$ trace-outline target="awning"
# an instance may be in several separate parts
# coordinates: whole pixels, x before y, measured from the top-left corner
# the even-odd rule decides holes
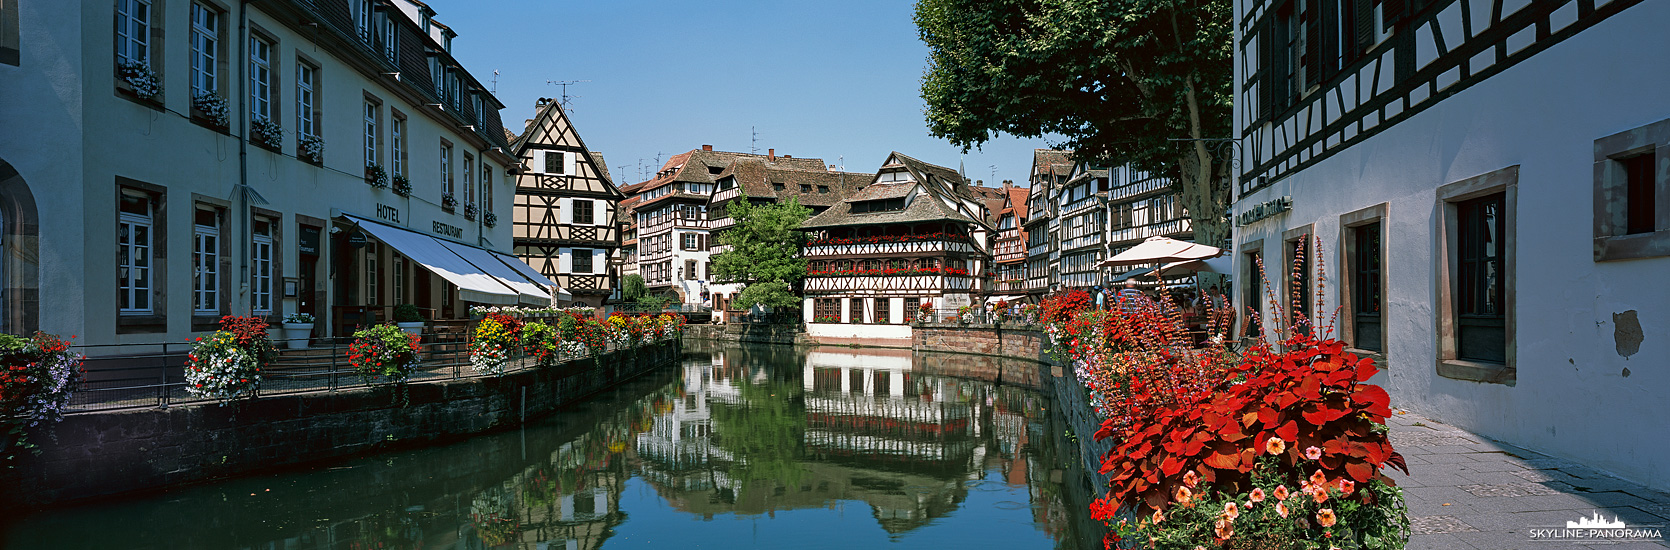
[[[546,308],[551,305],[551,297],[543,286],[528,279],[512,267],[498,260],[490,251],[440,239],[434,239],[445,247],[486,273],[498,279],[517,292],[522,302]]]
[[[573,301],[573,295],[565,289],[560,287],[523,261],[517,258],[497,252],[489,251],[493,256],[513,269],[524,277],[543,288],[554,289],[557,300],[568,301]]]
[[[521,294],[506,282],[477,267],[436,239],[413,231],[383,224],[348,214],[342,214],[361,229],[459,288],[461,298],[466,301],[491,304],[512,305],[521,302]]]

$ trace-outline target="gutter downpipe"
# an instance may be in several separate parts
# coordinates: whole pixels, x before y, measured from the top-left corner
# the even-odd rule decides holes
[[[242,228],[239,246],[239,260],[240,274],[238,295],[242,303],[237,309],[244,312],[243,307],[252,307],[252,301],[247,299],[250,285],[248,248],[252,237],[252,231],[249,199],[247,146],[249,123],[248,69],[247,0],[240,0],[239,5],[239,19],[237,37],[239,41],[238,50],[238,67],[240,116],[245,122],[239,134],[239,171],[238,206],[242,220]]]

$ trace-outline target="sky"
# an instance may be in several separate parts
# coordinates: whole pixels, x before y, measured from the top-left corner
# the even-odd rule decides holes
[[[993,185],[1005,179],[1025,186],[1033,149],[1050,147],[1046,140],[1000,136],[963,156],[960,148],[928,134],[919,87],[928,54],[912,20],[912,1],[772,2],[711,1],[425,0],[436,12],[436,19],[456,31],[452,54],[507,106],[500,114],[508,128],[519,133],[537,98],[562,96],[562,88],[546,81],[587,81],[568,85],[570,116],[588,148],[603,153],[618,186],[641,181],[671,155],[712,144],[717,150],[784,154],[821,159],[850,171],[872,172],[895,150],[928,162],[956,168],[961,160],[969,178]]]

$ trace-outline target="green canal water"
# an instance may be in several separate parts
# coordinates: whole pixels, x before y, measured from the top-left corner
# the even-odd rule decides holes
[[[443,445],[180,489],[144,496],[0,518],[0,549],[483,549],[565,550],[607,548],[1086,548],[1098,535],[1086,534],[1085,484],[1072,465],[1081,463],[1064,422],[1053,414],[1047,389],[938,375],[929,365],[963,365],[978,360],[1012,372],[1039,367],[1028,362],[902,351],[696,344],[687,347],[682,361],[520,428]]]

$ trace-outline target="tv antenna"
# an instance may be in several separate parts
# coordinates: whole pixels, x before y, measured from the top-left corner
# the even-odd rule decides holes
[[[571,99],[566,90],[567,86],[585,82],[591,82],[591,80],[569,80],[563,81],[547,80],[547,84],[552,85],[558,85],[561,89],[561,97],[560,102],[566,110]],[[580,96],[572,96],[572,98],[577,98]]]
[[[997,165],[989,165],[992,181],[996,182],[996,175]]]
[[[758,139],[758,133],[753,125],[751,127],[751,145],[750,150],[751,154],[757,155],[758,151],[757,143]]]
[[[491,82],[492,86],[491,91],[492,93],[496,94],[496,85],[500,72],[497,70],[493,70],[493,77]]]

